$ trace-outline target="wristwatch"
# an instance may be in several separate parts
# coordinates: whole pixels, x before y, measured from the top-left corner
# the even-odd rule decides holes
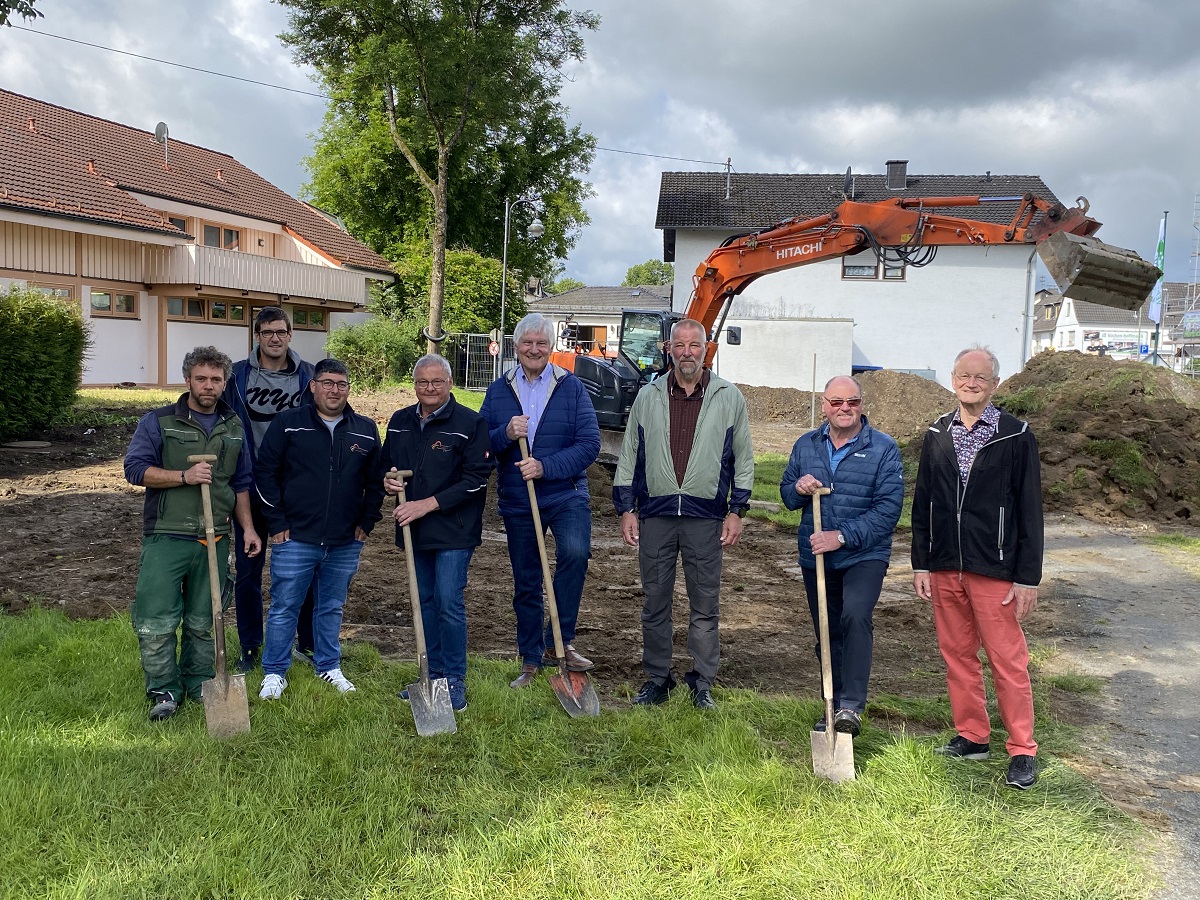
[[[743,506],[731,509],[731,511],[739,516],[739,517],[744,518],[749,510],[750,506]]]
[[[839,530],[837,533],[837,537],[839,545],[845,546],[846,542],[845,538],[842,532]]]

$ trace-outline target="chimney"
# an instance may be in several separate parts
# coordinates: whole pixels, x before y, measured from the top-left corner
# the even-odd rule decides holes
[[[219,181],[223,181],[223,171],[219,167],[216,171],[216,179]]]
[[[27,130],[32,133],[36,134],[37,132],[36,123],[34,118],[30,117],[27,121]]]
[[[87,163],[87,170],[89,174],[96,175],[96,169],[94,160],[89,159]]]
[[[886,164],[886,185],[888,190],[893,191],[901,191],[907,189],[907,166],[908,160],[888,160]]]

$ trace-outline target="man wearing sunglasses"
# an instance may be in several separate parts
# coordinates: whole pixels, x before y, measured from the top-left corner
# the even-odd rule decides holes
[[[948,692],[957,735],[935,752],[955,759],[986,760],[990,752],[990,727],[979,649],[986,651],[1010,759],[1006,784],[1023,791],[1036,783],[1034,719],[1027,644],[1021,624],[1035,609],[1042,570],[1043,519],[1038,446],[1028,424],[1000,410],[990,402],[999,382],[999,363],[990,349],[975,347],[959,352],[952,369],[952,383],[960,406],[932,423],[924,439],[917,476],[912,517],[912,558],[914,591],[932,603],[939,647],[947,667]]]
[[[290,346],[292,331],[290,320],[282,307],[265,307],[258,312],[253,325],[257,343],[248,357],[234,364],[222,398],[238,414],[250,444],[251,458],[255,459],[269,425],[280,412],[313,402],[309,387],[314,365],[302,360]],[[237,628],[241,653],[236,670],[245,674],[257,665],[264,638],[262,578],[266,553],[248,557],[244,551],[240,526],[235,521],[236,579],[234,591]],[[297,653],[311,662],[313,650],[313,595],[309,590],[299,616]],[[255,528],[260,535],[267,535],[267,526],[261,501],[251,485],[250,508]]]
[[[815,631],[818,627],[817,554],[824,558],[834,697],[834,730],[854,736],[860,732],[865,707],[873,650],[873,611],[878,602],[891,554],[892,537],[903,503],[903,468],[897,445],[891,437],[871,427],[862,409],[863,392],[857,379],[842,375],[827,382],[821,403],[825,424],[801,437],[794,446],[779,489],[785,507],[804,510],[798,531],[799,559]],[[821,500],[822,530],[815,532],[811,496],[825,486],[833,491]],[[814,728],[821,732],[829,725],[822,716]],[[820,655],[819,630],[816,651]]]

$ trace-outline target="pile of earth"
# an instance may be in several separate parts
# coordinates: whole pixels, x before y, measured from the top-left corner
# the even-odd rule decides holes
[[[998,406],[1029,421],[1039,442],[1044,493],[1047,509],[1077,513],[1095,520],[1127,517],[1164,524],[1200,524],[1200,396],[1200,386],[1190,379],[1135,361],[1121,361],[1078,353],[1045,351],[1029,361],[1023,371],[1005,381],[995,397]]]

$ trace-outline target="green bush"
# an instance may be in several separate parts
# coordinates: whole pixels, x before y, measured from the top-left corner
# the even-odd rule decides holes
[[[358,325],[341,325],[329,335],[325,350],[330,356],[345,362],[355,383],[364,387],[376,387],[386,381],[397,381],[410,375],[412,366],[423,351],[418,326],[412,322],[397,322],[386,317],[374,316]]]
[[[89,344],[87,329],[77,308],[32,289],[12,285],[6,293],[0,293],[0,439],[10,439],[55,422],[70,413],[81,381],[84,354]]]

